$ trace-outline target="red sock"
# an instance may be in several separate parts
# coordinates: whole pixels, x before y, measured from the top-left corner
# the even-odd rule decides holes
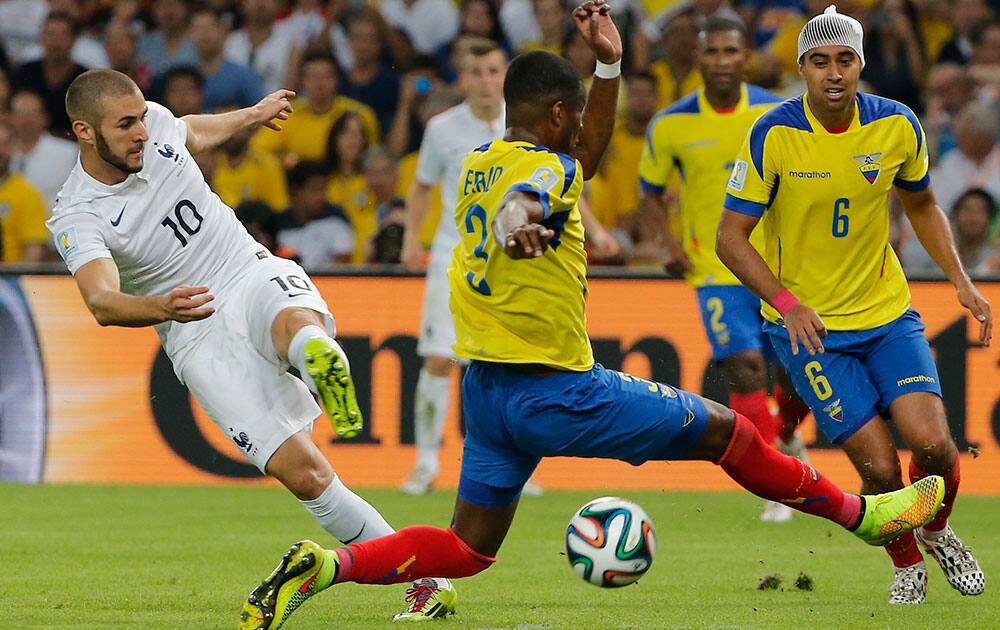
[[[736,412],[746,417],[751,421],[767,444],[774,444],[780,427],[780,420],[773,415],[768,404],[768,395],[765,388],[748,393],[730,393],[730,406]]]
[[[407,582],[424,577],[436,577],[455,578],[471,576],[488,568],[496,559],[475,552],[450,529],[444,529],[427,526],[410,526],[390,535],[360,543],[352,544],[336,550],[340,560],[336,583],[350,581],[366,584],[389,584]]]
[[[908,567],[923,561],[923,557],[917,547],[915,536],[912,532],[907,532],[884,546],[886,551],[891,557],[893,564],[896,568],[903,568]]]
[[[815,469],[795,458],[784,455],[766,443],[750,421],[740,413],[736,413],[736,425],[731,441],[723,455],[717,463],[738,483],[751,492],[765,499],[781,502],[797,510],[826,518],[848,528],[855,526],[859,519],[861,508],[860,496],[846,494],[830,481],[820,475]]]
[[[924,526],[928,531],[940,531],[947,526],[949,517],[952,512],[960,483],[960,458],[956,452],[953,466],[950,471],[942,475],[945,480],[945,493],[942,506],[934,519]],[[912,458],[909,467],[909,476],[911,484],[931,474],[920,469]]]
[[[780,384],[775,383],[773,387],[774,397],[779,407],[781,418],[781,426],[779,430],[779,436],[784,442],[788,442],[792,437],[797,426],[805,417],[811,411],[806,404],[792,392],[786,392]]]

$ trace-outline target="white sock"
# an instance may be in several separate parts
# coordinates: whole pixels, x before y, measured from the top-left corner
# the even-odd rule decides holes
[[[394,533],[393,529],[373,506],[347,488],[335,474],[332,482],[318,498],[310,500],[301,501],[324,530],[343,543],[361,542]]]
[[[307,341],[314,338],[326,338],[341,355],[347,365],[348,371],[350,371],[350,366],[346,354],[336,341],[321,327],[314,325],[306,325],[297,332],[289,344],[288,353],[289,362],[299,371],[302,379],[313,393],[319,393],[306,368],[304,352],[304,347]]]
[[[417,448],[417,466],[427,469],[435,475],[439,472],[439,451],[442,439],[443,428],[449,401],[449,376],[435,376],[423,368],[419,375],[416,391],[415,412],[415,440]]]

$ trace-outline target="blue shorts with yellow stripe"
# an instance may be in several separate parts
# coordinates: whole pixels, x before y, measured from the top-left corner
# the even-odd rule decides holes
[[[770,343],[762,329],[763,319],[760,313],[760,300],[753,292],[741,285],[707,285],[696,289],[699,304],[707,337],[712,347],[712,357],[715,362],[722,361],[734,355],[749,351],[762,351],[768,360],[777,361]]]
[[[458,497],[481,507],[503,507],[515,499],[542,457],[557,456],[618,459],[636,466],[650,460],[679,459],[700,443],[708,423],[708,413],[700,398],[685,391],[604,368],[599,364],[585,372],[558,372],[539,375],[526,373],[499,363],[472,361],[461,383],[466,430]]]
[[[792,355],[788,332],[784,327],[766,321],[764,327],[784,368],[793,381],[797,392],[811,409],[819,427],[827,438],[835,443],[843,443],[877,414],[887,415],[891,403],[907,393],[928,392],[941,396],[939,377],[929,345],[923,333],[925,328],[917,312],[911,309],[893,321],[877,328],[860,331],[831,331],[823,341],[825,351],[811,356],[800,346],[798,355]]]

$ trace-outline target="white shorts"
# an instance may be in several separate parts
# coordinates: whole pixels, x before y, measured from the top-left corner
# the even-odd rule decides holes
[[[456,341],[456,334],[450,306],[450,288],[446,264],[432,264],[427,270],[420,334],[417,347],[417,354],[422,357],[435,356],[454,357],[454,345]]]
[[[313,421],[323,413],[304,383],[287,372],[289,364],[279,359],[272,340],[270,325],[281,310],[291,307],[309,308],[325,315],[327,330],[332,336],[335,332],[334,321],[326,304],[303,269],[293,261],[269,256],[256,262],[241,281],[223,296],[217,296],[217,312],[205,321],[211,323],[210,331],[183,355],[182,363],[174,368],[210,417],[237,446],[251,462],[264,472],[268,460],[282,443],[297,432],[311,429]]]

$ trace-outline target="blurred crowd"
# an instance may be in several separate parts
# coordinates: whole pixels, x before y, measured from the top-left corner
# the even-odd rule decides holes
[[[312,268],[371,263],[398,263],[403,239],[406,191],[413,180],[423,129],[430,118],[462,101],[455,69],[463,46],[479,37],[493,40],[509,55],[541,48],[567,57],[585,78],[593,74],[595,59],[568,19],[574,5],[564,0],[57,0],[0,0],[0,262],[54,260],[44,222],[63,180],[76,163],[77,148],[62,101],[69,83],[87,68],[110,67],[130,75],[150,99],[163,103],[177,116],[251,106],[268,92],[284,87],[296,90],[295,112],[280,134],[266,129],[234,137],[215,153],[194,156],[213,188],[263,244]],[[866,29],[863,89],[908,104],[924,123],[938,202],[951,218],[956,245],[966,267],[978,277],[1000,276],[1000,0],[840,0],[838,10],[860,18]],[[613,9],[625,43],[624,80],[618,123],[602,167],[585,191],[593,213],[618,241],[619,247],[591,251],[594,264],[661,266],[663,258],[662,230],[639,217],[638,165],[647,125],[655,113],[701,85],[696,63],[699,21],[714,15],[734,16],[747,24],[754,50],[750,81],[791,97],[804,90],[797,73],[796,38],[807,17],[821,12],[830,0],[616,0]],[[892,242],[909,273],[922,277],[940,274],[898,209],[893,214]],[[419,237],[428,247],[442,210],[438,193]],[[670,204],[676,209],[684,202],[673,194]]]

